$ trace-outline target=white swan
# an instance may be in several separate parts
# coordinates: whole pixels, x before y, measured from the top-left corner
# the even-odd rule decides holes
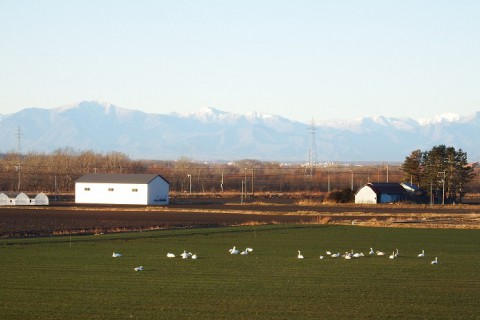
[[[249,253],[249,252],[246,248],[244,251],[240,252],[240,255],[248,255]]]
[[[252,252],[253,252],[253,248],[249,247],[245,249],[247,250],[245,251]]]
[[[238,254],[240,253],[238,249],[236,249],[235,245],[233,248],[229,249],[230,254]]]
[[[334,253],[336,254],[331,254],[332,259],[333,258],[337,258],[340,257],[341,254],[339,253]]]
[[[324,256],[322,255],[320,255],[319,259],[322,260],[324,259]]]
[[[396,257],[396,255],[394,251],[389,257],[391,259],[395,259]]]
[[[425,257],[425,254],[423,248],[422,251],[419,255],[418,253],[418,257]]]
[[[191,259],[195,259],[193,260],[197,259],[197,255],[195,254],[194,253],[191,257]]]
[[[438,264],[438,260],[436,256],[435,259],[436,260],[431,261],[432,266],[433,265],[437,265]]]
[[[122,255],[122,254],[114,252],[113,251],[112,257],[115,257],[113,258],[117,257],[121,257]]]
[[[143,271],[144,270],[143,266],[138,266],[140,267],[135,267],[134,270],[137,271]]]
[[[327,249],[326,254],[331,256],[332,254],[332,252],[328,250]]]
[[[353,256],[353,258],[359,258],[364,256],[364,254],[362,253],[354,253]]]
[[[396,249],[395,254],[395,258],[399,256],[399,251],[400,250]]]
[[[375,253],[372,247],[370,249],[369,255],[374,255]]]
[[[175,258],[175,254],[171,253],[167,253],[167,257],[170,258]]]
[[[186,251],[185,249],[184,251],[180,256],[183,258],[181,259],[186,259],[190,256],[189,255]]]
[[[304,257],[301,253],[299,249],[298,252],[297,258],[300,259],[304,259]]]
[[[386,254],[385,253],[381,251],[376,251],[376,255],[378,256],[382,256]]]

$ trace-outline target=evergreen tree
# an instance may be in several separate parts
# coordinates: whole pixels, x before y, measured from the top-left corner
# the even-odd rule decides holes
[[[443,145],[435,146],[430,150],[423,152],[416,150],[407,156],[401,167],[402,171],[405,173],[405,180],[411,179],[425,190],[430,190],[440,198],[451,203],[461,199],[464,194],[462,187],[467,183],[473,180],[475,176],[473,167],[468,165],[467,154],[460,149],[457,152],[454,147],[447,147]]]
[[[405,158],[405,160],[401,166],[401,169],[404,173],[404,179],[418,185],[420,184],[420,180],[422,173],[422,151],[418,149],[413,151],[410,155]]]

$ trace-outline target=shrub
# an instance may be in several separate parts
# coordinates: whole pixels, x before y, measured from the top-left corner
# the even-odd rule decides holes
[[[335,190],[330,192],[325,196],[324,201],[325,202],[342,203],[346,203],[353,202],[354,200],[354,192],[349,188],[345,188],[347,189],[339,190]]]

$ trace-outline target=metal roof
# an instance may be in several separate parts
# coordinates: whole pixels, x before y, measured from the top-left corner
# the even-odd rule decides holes
[[[159,177],[168,183],[170,183],[161,176],[157,174],[85,174],[85,175],[76,180],[76,182],[85,183],[116,183],[123,184],[121,183],[128,184],[147,184],[151,181],[157,177]]]
[[[398,183],[368,183],[367,186],[369,186],[375,193],[380,194],[402,194],[406,192],[406,191],[402,185]]]

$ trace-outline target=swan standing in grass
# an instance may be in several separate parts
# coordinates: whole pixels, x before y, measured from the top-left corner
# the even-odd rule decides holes
[[[425,257],[425,254],[423,248],[422,251],[419,255],[418,253],[418,257]]]
[[[399,251],[397,248],[394,255],[395,255],[395,258],[399,256]]]
[[[304,259],[304,257],[301,253],[299,249],[298,252],[297,258],[300,259]]]
[[[369,255],[374,255],[375,253],[372,247],[370,249]]]
[[[121,257],[122,255],[122,254],[114,252],[113,251],[112,257],[115,257],[113,258],[117,257]]]
[[[144,270],[143,266],[138,266],[140,267],[135,267],[134,270],[137,271],[143,271]]]
[[[181,259],[186,259],[190,256],[189,255],[186,251],[185,249],[184,251],[180,256],[183,258]]]
[[[396,256],[395,252],[391,252],[393,253],[388,257],[391,259],[395,259],[396,257]]]
[[[167,253],[167,257],[170,258],[175,258],[175,254],[171,253]]]
[[[436,256],[435,259],[432,261],[431,262],[432,265],[437,265],[438,263],[438,259]]]

